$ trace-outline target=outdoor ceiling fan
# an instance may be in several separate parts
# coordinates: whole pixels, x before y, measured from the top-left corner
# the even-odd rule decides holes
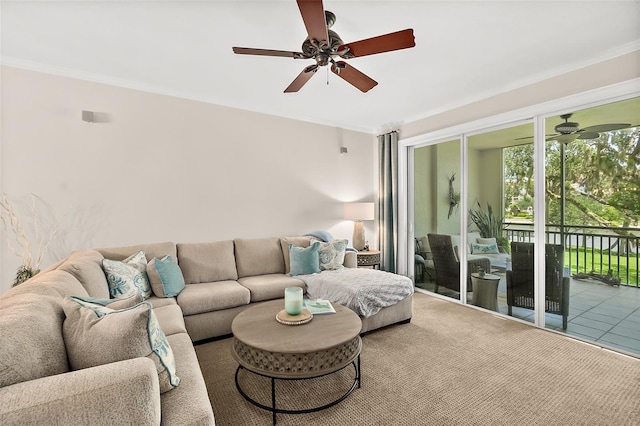
[[[573,114],[571,113],[560,115],[561,119],[565,120],[564,123],[557,124],[554,129],[556,133],[546,135],[546,141],[550,141],[555,140],[566,144],[572,142],[577,139],[589,140],[599,138],[601,132],[606,132],[624,129],[635,126],[628,123],[609,123],[590,126],[580,128],[579,123],[568,121]],[[533,138],[533,136],[519,138],[515,140],[520,140]]]
[[[295,59],[314,59],[316,63],[305,67],[302,71],[284,91],[285,93],[296,92],[301,89],[320,67],[329,65],[332,72],[363,92],[367,92],[379,83],[340,59],[348,59],[414,47],[415,41],[412,28],[350,43],[344,43],[338,34],[330,29],[336,21],[336,17],[332,12],[324,10],[322,0],[296,0],[309,37],[302,43],[302,52],[237,47],[233,47],[234,53],[239,54],[267,56],[289,57]]]

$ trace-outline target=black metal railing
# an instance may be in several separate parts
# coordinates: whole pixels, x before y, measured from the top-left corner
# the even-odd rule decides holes
[[[603,276],[609,274],[620,279],[620,284],[640,288],[640,228],[620,227],[608,227],[573,225],[565,225],[564,231],[565,249],[565,267],[570,268],[571,273],[595,274]],[[505,222],[505,236],[509,241],[526,242],[533,242],[534,233],[532,224],[517,222]],[[560,226],[556,224],[547,224],[545,228],[546,242],[554,244],[561,244],[562,240]]]

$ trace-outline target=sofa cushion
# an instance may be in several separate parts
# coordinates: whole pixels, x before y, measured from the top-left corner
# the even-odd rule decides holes
[[[102,264],[107,280],[111,297],[116,298],[126,298],[138,292],[145,298],[151,296],[151,288],[146,271],[146,267],[147,263],[144,251],[140,251],[121,261],[111,260],[106,258],[102,260]]]
[[[64,340],[71,368],[76,370],[139,357],[147,357],[153,360],[157,369],[161,393],[166,392],[178,385],[180,380],[176,374],[175,361],[172,350],[157,320],[150,304],[145,302],[130,308],[101,313],[93,309],[85,307],[70,298],[65,298],[63,306],[66,316],[63,327]]]
[[[320,243],[319,258],[321,270],[334,270],[343,268],[344,259],[348,240],[344,239],[334,240],[328,242],[324,242]]]
[[[304,282],[294,277],[292,277],[282,274],[269,274],[257,276],[240,278],[238,282],[249,290],[251,294],[251,303],[260,301],[276,299],[284,297],[284,289],[287,287],[295,287],[295,286],[304,288]]]
[[[285,270],[283,252],[281,247],[279,238],[264,238],[260,239],[234,239],[238,278],[243,277],[278,273],[283,274]]]
[[[249,290],[235,281],[227,280],[208,283],[191,284],[187,284],[184,290],[177,296],[177,301],[185,316],[230,308],[243,305],[249,304],[251,299]]]
[[[222,241],[209,243],[199,243],[177,244],[178,259],[178,263],[182,271],[186,284],[207,283],[218,281],[233,280],[237,279],[236,263],[233,240]]]
[[[0,387],[69,371],[66,351],[62,334],[62,327],[65,316],[61,304],[62,298],[55,289],[42,284],[25,283],[11,289],[0,298]]]
[[[101,264],[103,257],[98,251],[89,249],[89,250],[74,251],[58,268],[71,274],[83,285],[87,292],[91,297],[102,298],[109,298],[109,289],[105,274]]]
[[[80,282],[71,274],[62,270],[50,270],[45,273],[40,273],[30,279],[28,283],[24,283],[12,289],[15,291],[20,292],[19,288],[21,288],[27,292],[32,292],[34,289],[30,287],[32,286],[36,287],[40,285],[46,286],[49,289],[55,290],[59,296],[63,297],[68,295],[89,296],[87,292]]]
[[[184,277],[179,266],[171,256],[166,256],[161,259],[154,258],[147,264],[147,274],[154,294],[159,297],[175,297],[184,289],[185,283]]]
[[[290,274],[290,261],[289,244],[304,248],[309,246],[311,241],[311,237],[307,236],[303,236],[301,237],[286,237],[280,239],[281,248],[283,253],[283,258],[285,266],[285,274]]]
[[[151,303],[154,309],[159,307],[171,305],[177,305],[177,302],[175,298],[170,298],[158,297],[154,295],[153,295],[149,298],[144,300],[147,302]]]
[[[320,272],[320,256],[319,258],[320,243],[315,242],[308,247],[304,248],[292,245],[292,244],[289,245],[290,261],[290,274],[291,276],[312,274]]]
[[[179,333],[167,337],[174,351],[176,360],[176,367],[181,380],[181,385],[171,391],[161,395],[161,416],[163,425],[212,425],[216,423],[200,366],[192,341],[186,333]],[[207,357],[215,358],[215,354],[208,354]],[[220,377],[219,380],[227,380]]]
[[[167,305],[153,309],[153,311],[163,332],[167,336],[178,333],[187,333],[182,311],[178,305],[174,304],[175,305]]]
[[[172,242],[164,242],[160,243],[142,244],[129,246],[95,249],[99,252],[106,258],[116,260],[122,260],[142,250],[145,254],[147,263],[155,257],[161,258],[167,255],[177,258],[176,245]]]

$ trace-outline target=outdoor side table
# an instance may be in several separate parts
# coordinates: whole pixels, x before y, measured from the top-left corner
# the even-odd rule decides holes
[[[500,278],[498,275],[490,274],[486,274],[483,276],[477,273],[472,273],[471,277],[473,289],[473,299],[472,304],[489,310],[498,311],[497,300],[497,291]]]

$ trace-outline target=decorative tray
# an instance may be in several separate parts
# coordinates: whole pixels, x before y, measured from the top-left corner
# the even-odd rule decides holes
[[[313,319],[313,315],[306,309],[303,309],[300,314],[296,315],[289,315],[284,309],[276,314],[276,320],[280,323],[286,325],[300,325],[305,324],[309,322]]]

